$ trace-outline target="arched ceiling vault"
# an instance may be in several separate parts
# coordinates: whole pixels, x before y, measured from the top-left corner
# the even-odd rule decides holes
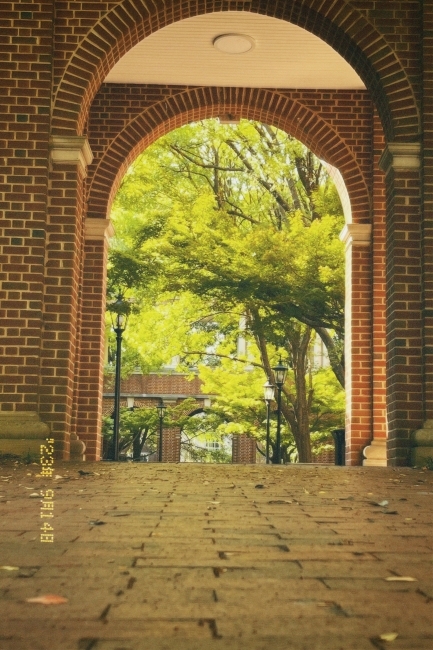
[[[173,23],[155,32],[141,41],[116,63],[104,81],[110,83],[118,83],[242,87],[259,88],[364,89],[364,84],[350,65],[332,48],[321,39],[300,27],[276,18],[254,13],[235,11],[224,11],[196,16]],[[218,36],[234,34],[247,37],[244,41],[249,50],[243,52],[227,52],[219,50]],[[242,49],[242,38],[231,42],[233,49]],[[230,49],[230,40],[226,44]]]

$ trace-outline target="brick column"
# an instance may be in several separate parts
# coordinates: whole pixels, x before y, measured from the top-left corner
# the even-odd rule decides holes
[[[345,226],[340,236],[341,240],[346,244],[346,293],[345,316],[345,366],[346,388],[346,465],[360,465],[362,460],[362,450],[372,440],[372,267],[371,244],[371,225],[351,223]]]
[[[162,462],[169,463],[173,463],[180,462],[181,438],[181,430],[177,427],[170,428],[163,428],[162,455]],[[159,449],[159,435],[158,437],[158,451]]]
[[[76,372],[78,329],[77,324],[81,287],[84,229],[84,201],[87,167],[92,160],[92,153],[85,137],[77,136],[53,136],[50,141],[51,151],[51,168],[49,178],[49,199],[47,231],[47,249],[45,273],[44,320],[45,327],[42,340],[41,365],[40,412],[43,421],[50,423],[55,443],[55,453],[58,458],[69,459],[71,448],[71,431],[73,410],[74,378]],[[84,444],[75,439],[72,446],[73,456],[78,456],[84,452]]]
[[[256,441],[255,439],[244,434],[238,434],[232,436],[232,464],[256,464]]]
[[[406,465],[410,462],[411,434],[423,424],[422,337],[421,307],[422,303],[422,275],[420,200],[420,143],[388,143],[380,160],[380,166],[386,175],[387,203],[386,251],[387,319],[387,398],[388,420],[388,461],[394,465]]]
[[[372,189],[373,199],[372,264],[373,281],[372,292],[373,307],[372,312],[373,378],[372,406],[373,428],[373,437],[370,445],[365,448],[363,466],[387,466],[387,451],[386,447],[387,433],[386,390],[386,231],[386,197],[385,178],[383,173],[379,168],[379,159],[384,147],[384,141],[383,130],[376,112],[373,119],[373,185]]]
[[[433,108],[432,104],[433,90],[433,2],[423,2],[423,85],[423,131],[422,168],[423,207],[422,222],[422,265],[423,293],[422,308],[423,330],[423,346],[424,422],[423,428],[413,434],[413,447],[411,453],[411,461],[413,465],[423,465],[426,458],[433,458]]]
[[[76,400],[76,431],[79,437],[86,445],[86,460],[99,460],[101,455],[101,430],[105,336],[106,271],[109,238],[115,233],[111,222],[105,219],[87,218],[85,222],[85,233],[82,290],[81,333],[79,356],[77,367]]]

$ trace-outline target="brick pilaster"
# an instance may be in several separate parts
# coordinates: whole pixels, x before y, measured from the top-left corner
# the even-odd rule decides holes
[[[423,217],[423,331],[424,393],[424,420],[433,420],[433,98],[433,1],[423,3],[423,27],[424,31],[423,42],[423,136],[422,159]]]
[[[363,448],[371,441],[372,434],[372,269],[371,235],[371,224],[346,224],[340,238],[346,243],[346,257],[345,352],[346,402],[346,465],[361,465]]]
[[[40,393],[40,412],[43,420],[50,423],[56,443],[55,450],[58,457],[68,459],[70,451],[70,439],[73,412],[74,380],[76,370],[78,330],[78,310],[81,288],[84,229],[84,191],[86,171],[92,157],[86,138],[75,136],[58,136],[51,139],[51,169],[49,179],[49,201],[47,231],[47,252],[45,278],[44,319],[45,327],[42,342],[41,384]]]
[[[108,239],[114,232],[111,223],[105,219],[85,219],[85,233],[82,290],[81,335],[79,357],[77,365],[76,400],[76,433],[86,446],[86,460],[99,460],[101,453],[101,432],[105,323],[106,281],[106,268],[108,248]]]
[[[162,456],[162,462],[173,463],[180,462],[181,438],[181,431],[179,427],[164,428],[163,427]],[[158,439],[158,451],[159,449],[159,437]]]
[[[421,158],[422,164],[422,198],[423,202],[422,223],[422,319],[423,393],[424,398],[423,427],[415,432],[412,437],[411,461],[413,465],[422,466],[426,460],[433,457],[433,106],[432,102],[433,92],[433,1],[423,3],[423,54],[422,58],[423,68],[422,107],[423,130]]]
[[[256,441],[255,439],[244,434],[239,434],[237,435],[233,435],[232,440],[232,464],[256,464]]]
[[[373,172],[372,188],[373,204],[372,251],[373,258],[372,307],[373,383],[372,397],[373,421],[372,441],[364,450],[365,459],[362,465],[371,466],[387,466],[387,450],[386,446],[387,434],[386,385],[386,223],[386,201],[385,180],[383,172],[379,168],[379,160],[384,147],[384,136],[376,111],[373,117],[372,137],[373,141],[373,154],[372,158]]]
[[[388,420],[388,456],[390,464],[405,465],[410,461],[411,434],[423,424],[422,343],[421,297],[422,279],[420,198],[420,144],[416,143],[388,143],[379,163],[386,174],[387,210],[386,245],[386,259],[387,343],[387,398]]]

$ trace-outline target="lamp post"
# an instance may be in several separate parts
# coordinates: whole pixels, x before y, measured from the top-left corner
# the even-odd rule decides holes
[[[123,299],[123,295],[119,294],[115,302],[108,306],[111,313],[113,329],[116,335],[116,353],[115,376],[114,402],[113,425],[113,430],[112,447],[110,451],[110,456],[109,460],[119,461],[119,435],[120,413],[120,399],[121,377],[121,355],[122,337],[125,330],[129,311],[129,303]]]
[[[160,402],[157,407],[159,414],[159,438],[158,461],[162,463],[162,456],[163,434],[163,423],[165,412],[167,407],[164,404],[162,398]]]
[[[264,397],[266,404],[267,409],[266,422],[266,464],[269,464],[270,460],[269,456],[270,442],[270,405],[274,398],[274,387],[268,379],[264,386]]]
[[[276,444],[275,453],[272,460],[274,464],[281,464],[281,393],[286,377],[288,368],[283,365],[281,358],[280,357],[279,363],[274,367],[272,369],[274,373],[275,381],[277,388],[277,423]]]

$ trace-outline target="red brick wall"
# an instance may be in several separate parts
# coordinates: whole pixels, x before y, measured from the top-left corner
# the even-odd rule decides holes
[[[48,161],[48,137],[50,133],[52,2],[35,2],[30,3],[3,2],[0,8],[1,27],[0,50],[0,141],[1,161],[0,184],[0,284],[0,410],[39,411],[39,375],[41,367],[40,349],[43,324],[42,314],[43,304],[46,233],[46,208]]]
[[[160,374],[156,373],[146,374],[135,373],[121,381],[121,394],[126,395],[179,395],[192,396],[202,394],[202,383],[198,376],[194,376],[192,379],[187,375],[183,375],[175,373],[168,373]],[[113,380],[107,375],[104,382],[104,393],[113,392]]]

